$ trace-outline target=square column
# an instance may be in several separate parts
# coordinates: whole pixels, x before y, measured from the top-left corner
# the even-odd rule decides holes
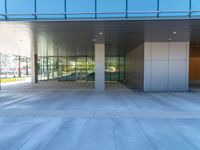
[[[31,59],[31,82],[34,83],[38,83],[38,75],[37,68],[38,70],[37,63],[37,55],[36,54],[32,56]]]
[[[35,48],[37,47],[35,45],[31,45],[33,46],[31,50],[31,82],[34,83],[38,83],[38,68],[37,61],[38,63],[37,57],[38,59],[37,54],[37,50]]]
[[[102,43],[95,43],[95,87],[96,91],[105,91],[105,45],[102,41]]]

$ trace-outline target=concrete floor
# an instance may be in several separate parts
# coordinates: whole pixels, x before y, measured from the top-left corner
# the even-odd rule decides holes
[[[78,84],[71,84],[69,89],[67,84],[58,85],[41,83],[37,85],[26,85],[7,88],[0,93],[0,150],[134,150],[200,150],[200,92],[184,93],[143,93],[131,91],[124,86],[118,83],[114,83],[107,85],[107,90],[105,93],[97,92],[90,88],[84,90],[80,87],[75,89]]]

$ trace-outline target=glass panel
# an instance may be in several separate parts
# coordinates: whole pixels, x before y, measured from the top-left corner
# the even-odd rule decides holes
[[[124,57],[115,57],[111,56],[113,57],[108,56],[107,58],[106,56],[105,63],[105,77],[106,81],[123,81],[124,79]],[[120,61],[123,61],[121,64]]]
[[[26,79],[31,79],[29,78],[31,74],[30,69],[30,58],[20,56],[12,55],[6,55],[1,53],[1,63],[0,61],[1,66],[0,75],[1,77],[0,81],[2,85],[4,84],[17,82],[24,81],[29,81]]]
[[[0,14],[5,14],[5,0],[0,0]],[[0,16],[0,19],[4,19],[5,17],[4,16]]]
[[[192,10],[196,11],[194,10],[200,10],[200,0],[192,0]],[[200,12],[194,12],[196,13],[192,13],[192,16],[200,16]]]
[[[87,81],[94,81],[95,75],[95,74],[94,71],[95,73],[94,68],[95,70],[94,61],[94,57],[87,57],[87,66],[86,71],[87,69]]]
[[[65,66],[60,66],[60,64],[58,68],[58,72],[59,78],[58,76],[58,81],[66,81],[66,78],[65,78],[67,74],[67,72],[65,68]]]
[[[157,0],[128,0],[128,11],[157,11],[157,6],[158,8]],[[155,16],[158,14],[156,13],[130,13],[129,12],[128,17],[142,17],[151,16]]]
[[[38,63],[39,67],[38,68],[38,79],[41,80],[47,80],[48,78],[48,71],[47,67],[48,69],[47,64],[48,62],[46,57],[38,57]]]
[[[87,53],[85,49],[78,48],[76,51],[76,56],[86,56]]]
[[[120,73],[119,75],[119,71],[118,67],[115,67],[116,70],[113,70],[111,73],[111,81],[119,81],[120,80],[119,77]]]
[[[10,14],[29,14],[29,15],[9,15],[8,18],[35,18],[33,17],[35,16],[31,15],[30,14],[34,13],[34,0],[19,0],[21,1],[17,0],[7,0],[7,13]]]
[[[59,66],[59,75],[58,80],[61,81],[75,81],[76,79],[75,66],[70,66],[64,65],[66,66]]]
[[[78,13],[93,12],[95,12],[95,0],[67,0],[67,12],[70,13],[75,13],[73,12]],[[67,15],[67,18],[94,18],[95,16],[95,14],[70,14],[72,15]]]
[[[87,52],[87,56],[94,56],[94,49],[88,49]]]
[[[120,57],[120,65],[124,65],[125,59],[124,61],[124,57]]]
[[[75,66],[75,57],[68,57],[67,60],[67,65],[70,66]]]
[[[125,70],[124,66],[120,66],[120,81],[124,81],[125,79],[124,74],[125,76],[124,72],[125,74]]]
[[[105,17],[125,17],[125,13],[119,13],[121,12],[125,12],[126,10],[126,0],[116,0],[118,1],[114,0],[97,0],[97,12],[119,12],[115,14],[99,14],[96,16],[100,18]]]
[[[188,11],[189,9],[189,0],[160,0],[160,11]],[[186,16],[190,13],[184,12],[177,12],[173,13],[161,13],[160,16]]]
[[[37,3],[37,13],[46,14],[50,14],[52,15],[38,15],[38,18],[51,18],[56,19],[56,18],[60,19],[64,19],[65,17],[64,13],[62,16],[62,12],[63,14],[65,10],[64,5],[64,0],[38,0]],[[54,15],[52,14],[56,14],[57,15]]]
[[[70,48],[66,50],[67,52],[66,51],[67,55],[68,56],[75,56],[76,55],[76,51],[74,49]]]
[[[67,63],[67,59],[64,57],[59,57],[59,65],[66,65]]]
[[[59,47],[58,50],[58,55],[61,56],[66,56],[66,49],[64,48]]]
[[[38,66],[39,64],[38,70],[39,68],[38,74],[39,80],[48,80],[69,81],[94,81],[95,79],[95,62],[94,64],[95,59],[94,56],[69,56],[71,57],[63,56],[58,57],[50,56],[43,56],[38,58]],[[124,80],[124,62],[120,63],[120,61],[124,61],[124,57],[115,56],[109,57],[106,57],[105,71],[106,77],[106,81],[115,81]]]
[[[86,65],[86,57],[77,57],[76,61],[76,65]]]

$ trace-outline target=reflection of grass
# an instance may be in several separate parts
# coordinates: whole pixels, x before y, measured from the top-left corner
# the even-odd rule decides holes
[[[8,83],[20,81],[25,81],[27,79],[25,78],[3,78],[5,79],[0,79],[0,82],[3,83]]]

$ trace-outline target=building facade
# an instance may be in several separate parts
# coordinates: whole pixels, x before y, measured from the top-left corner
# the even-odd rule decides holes
[[[46,80],[48,81],[55,80],[59,82],[71,81],[76,82],[94,82],[96,91],[105,91],[105,82],[122,82],[131,88],[143,91],[166,91],[170,92],[177,91],[187,91],[192,87],[199,87],[200,81],[200,33],[200,1],[198,0],[50,0],[0,0],[0,33],[2,36],[0,39],[0,48],[2,53],[6,53],[11,49],[22,49],[29,51],[32,59],[32,81],[35,82]],[[29,38],[29,47],[27,44],[12,44],[14,47],[9,47],[10,43],[19,39],[26,42]],[[11,35],[17,31],[21,34],[12,40]],[[21,45],[16,48],[14,45]]]

